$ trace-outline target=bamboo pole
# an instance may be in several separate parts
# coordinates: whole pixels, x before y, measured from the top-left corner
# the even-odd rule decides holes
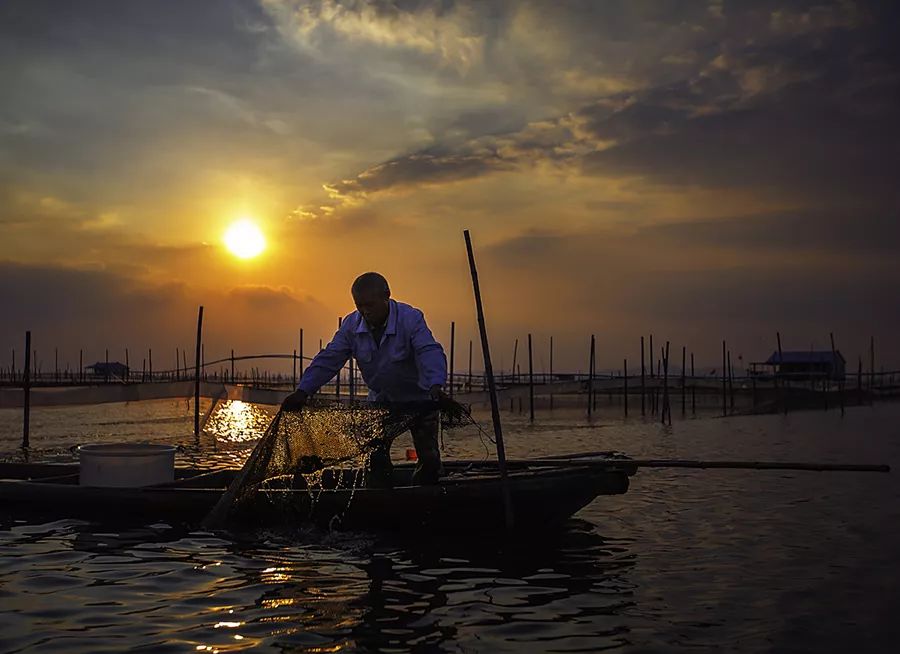
[[[339,369],[335,378],[335,395],[336,399],[340,400],[340,391],[341,385],[340,380],[342,367]],[[342,318],[338,316],[338,331],[340,330],[342,322]]]
[[[781,341],[780,332],[776,332],[779,360],[778,370],[775,376],[776,394],[780,398],[783,405],[783,410],[785,416],[788,412],[788,406],[787,389],[785,385],[786,379],[782,377],[783,355]]]
[[[691,356],[691,380],[692,382],[691,387],[692,411],[692,415],[696,415],[696,382],[695,375],[694,358],[694,354],[692,351]]]
[[[504,504],[505,521],[507,528],[512,528],[514,523],[512,500],[508,482],[505,451],[495,382],[494,380],[487,333],[477,272],[469,231],[465,229],[464,234],[473,286],[478,321],[482,344],[485,372],[491,403],[492,419],[497,448],[498,464],[502,482],[502,489]]]
[[[195,367],[194,410],[194,435],[198,440],[200,433],[200,393],[201,371],[202,325],[204,307],[201,305],[198,310],[195,356]]]
[[[534,394],[533,358],[532,347],[532,336],[530,332],[528,335],[528,365],[529,387],[529,407],[530,421],[533,423],[535,419]]]
[[[845,406],[843,390],[844,382],[843,376],[838,379],[838,389],[840,408],[842,418],[845,414]],[[830,332],[830,339],[832,354],[832,363],[833,369],[837,362],[837,352],[836,350],[833,332]],[[844,376],[846,374],[844,370]]]
[[[471,339],[469,340],[468,357],[468,363],[467,386],[467,391],[471,394],[472,388],[472,348],[473,344]]]
[[[30,358],[31,354],[31,330],[25,332],[25,362],[23,374],[23,431],[22,448],[28,448],[30,443],[30,372],[31,362]]]
[[[646,398],[645,393],[645,355],[644,348],[645,344],[644,340],[644,336],[640,336],[641,348],[641,375],[640,380],[641,388],[641,415],[645,416],[646,409],[645,402]]]
[[[726,342],[724,339],[722,342],[722,406],[723,416],[727,416],[727,371],[726,348]]]
[[[664,381],[662,419],[662,423],[671,425],[671,411],[668,381],[669,359],[669,341],[666,341],[666,345],[662,352],[663,371]]]
[[[449,396],[452,398],[454,394],[454,375],[455,353],[455,321],[451,321],[450,340],[450,349],[449,372]]]
[[[733,371],[732,362],[730,354],[730,350],[728,350],[727,355],[728,380],[729,396],[729,406],[733,413],[734,410],[734,404]]]
[[[593,402],[592,403],[593,391],[594,363],[595,359],[595,337],[592,333],[590,344],[590,350],[588,368],[587,402],[587,414],[589,418],[592,416]]]
[[[514,345],[514,351],[513,355],[511,372],[512,378],[512,383],[515,384],[517,380],[516,377],[517,358],[518,340],[516,337]],[[502,376],[502,370],[501,373]]]
[[[614,467],[655,468],[781,470],[832,472],[871,472],[888,473],[892,470],[888,464],[838,464],[811,462],[749,461],[724,461],[665,459],[644,459],[610,458],[608,452],[597,452],[533,459],[515,459],[507,461],[510,467],[540,466],[555,467],[600,467],[609,468]]]

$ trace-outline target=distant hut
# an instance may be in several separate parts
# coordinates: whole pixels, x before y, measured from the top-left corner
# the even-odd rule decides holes
[[[85,367],[85,370],[92,376],[96,378],[124,379],[128,376],[129,369],[126,365],[116,361],[117,362],[99,362]]]
[[[840,351],[785,351],[781,353],[774,351],[764,364],[771,367],[777,376],[800,381],[818,380],[827,379],[834,381],[839,381],[845,378],[846,362]]]

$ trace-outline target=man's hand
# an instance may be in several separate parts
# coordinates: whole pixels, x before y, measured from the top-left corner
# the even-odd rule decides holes
[[[432,400],[439,402],[450,399],[449,397],[443,390],[442,386],[437,384],[432,386],[429,390],[430,394]]]
[[[285,411],[301,411],[305,406],[309,396],[305,391],[298,389],[286,397],[283,401],[281,407]]]

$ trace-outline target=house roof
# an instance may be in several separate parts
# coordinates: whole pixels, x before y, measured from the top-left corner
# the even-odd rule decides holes
[[[805,350],[807,351],[784,351],[780,354],[776,351],[767,359],[766,364],[811,364],[809,363],[829,364],[837,362],[845,363],[845,360],[839,350],[834,353],[831,350],[821,351]]]

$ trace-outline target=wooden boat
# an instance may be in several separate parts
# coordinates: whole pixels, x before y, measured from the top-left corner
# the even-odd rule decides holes
[[[504,527],[502,483],[495,463],[470,461],[445,462],[446,476],[435,486],[411,486],[412,464],[395,465],[393,489],[354,487],[362,477],[356,469],[327,471],[320,488],[275,488],[257,492],[250,511],[235,516],[241,524],[267,525],[309,522],[349,530],[398,530],[423,527],[479,531]],[[197,524],[209,512],[238,471],[233,469],[209,471],[186,468],[176,469],[176,481],[144,488],[107,488],[79,486],[77,464],[22,464],[0,463],[0,514],[17,516],[31,514],[57,518],[82,518],[121,521],[159,521]],[[512,465],[508,478],[516,527],[539,526],[562,522],[601,495],[625,494],[635,468],[625,459],[600,466],[575,464],[564,467],[536,461]]]

